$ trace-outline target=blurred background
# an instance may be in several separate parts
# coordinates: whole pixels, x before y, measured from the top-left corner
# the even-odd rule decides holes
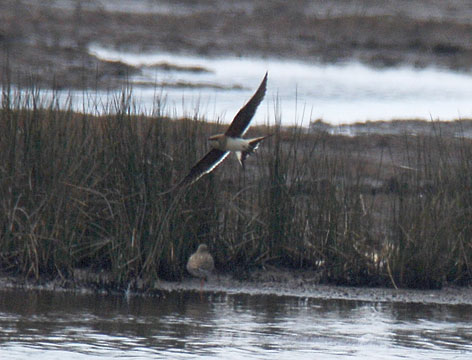
[[[0,4],[0,33],[2,81],[22,88],[33,86],[55,90],[68,99],[73,98],[76,110],[99,113],[106,98],[126,87],[131,88],[137,112],[153,112],[158,102],[160,111],[172,116],[200,116],[212,121],[229,122],[259,83],[265,72],[269,71],[269,90],[266,102],[256,116],[256,123],[273,122],[275,118],[283,124],[307,126],[318,119],[332,125],[371,120],[416,119],[454,120],[472,117],[472,36],[472,5],[471,1],[399,0],[339,0],[333,1],[311,0],[282,1],[272,0],[253,1],[181,0],[174,1],[142,0],[127,1],[115,0],[3,0]]]

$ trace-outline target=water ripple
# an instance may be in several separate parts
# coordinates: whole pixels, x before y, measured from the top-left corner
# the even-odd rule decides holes
[[[216,296],[209,295],[202,298],[195,293],[172,293],[164,299],[135,297],[128,301],[120,297],[65,294],[42,292],[28,293],[28,301],[17,301],[26,295],[17,291],[0,291],[0,358],[5,359],[23,359],[29,357],[41,359],[90,359],[99,357],[103,359],[125,358],[129,359],[168,358],[285,359],[289,358],[306,359],[332,359],[342,357],[357,359],[373,358],[380,359],[469,359],[472,354],[472,306],[398,304],[337,300],[305,300],[292,297],[236,295]]]

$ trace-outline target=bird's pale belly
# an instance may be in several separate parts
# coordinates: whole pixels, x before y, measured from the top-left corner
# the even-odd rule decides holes
[[[226,146],[225,150],[228,151],[244,151],[248,149],[249,147],[249,141],[245,139],[239,138],[227,137],[226,140]]]

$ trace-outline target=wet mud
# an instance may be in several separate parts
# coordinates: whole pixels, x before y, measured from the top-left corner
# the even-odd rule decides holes
[[[140,280],[134,280],[124,287],[116,287],[110,281],[111,277],[104,272],[97,273],[81,270],[75,272],[76,277],[74,281],[66,281],[59,279],[44,281],[28,281],[21,277],[9,276],[0,274],[0,288],[8,288],[32,290],[45,290],[65,292],[114,294],[121,294],[125,296],[151,296],[164,297],[171,292],[199,292],[204,293],[227,294],[268,295],[294,297],[310,299],[330,299],[354,301],[401,303],[444,304],[454,305],[463,304],[472,305],[472,287],[445,287],[439,290],[429,290],[339,286],[319,284],[316,272],[312,271],[293,271],[273,268],[252,271],[245,280],[238,279],[226,274],[215,274],[208,279],[201,289],[200,280],[188,277],[179,282],[156,280],[150,285]]]

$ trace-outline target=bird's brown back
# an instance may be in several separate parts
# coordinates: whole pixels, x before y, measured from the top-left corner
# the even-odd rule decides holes
[[[213,271],[214,267],[214,262],[213,258],[210,253],[206,250],[206,246],[202,251],[201,245],[198,250],[193,254],[190,257],[187,264],[187,271],[193,276],[201,278],[205,278]]]

